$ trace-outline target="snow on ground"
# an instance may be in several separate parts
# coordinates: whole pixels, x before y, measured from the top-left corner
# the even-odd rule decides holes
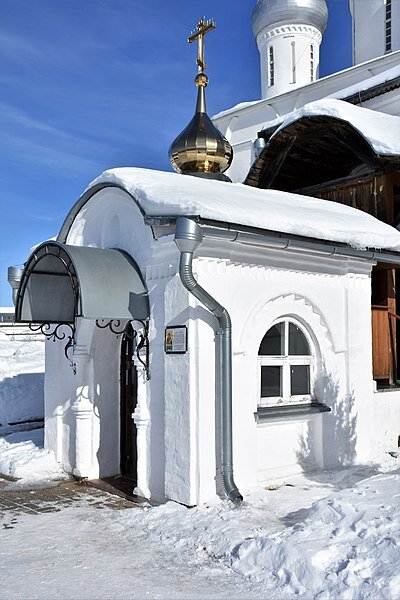
[[[44,374],[44,341],[12,341],[4,334],[0,332],[0,425],[32,419],[42,419],[44,415],[44,400],[43,396]]]
[[[236,509],[228,500],[190,509],[172,502],[159,506],[144,505],[124,510],[113,510],[84,499],[70,508],[61,508],[60,512],[18,515],[7,522],[1,533],[0,556],[1,598],[155,598],[203,599],[236,598],[267,598],[271,600],[287,600],[298,596],[307,600],[397,600],[400,596],[400,577],[398,573],[400,529],[400,459],[386,455],[384,463],[298,476],[278,485],[245,492],[245,503]]]
[[[139,513],[122,512],[120,520],[125,526],[147,530],[149,534],[176,551],[193,551],[221,561],[253,584],[269,599],[296,597],[330,599],[336,598],[386,600],[400,598],[400,576],[398,572],[400,551],[400,460],[390,457],[377,469],[382,471],[398,466],[396,471],[376,475],[360,481],[354,486],[324,497],[329,492],[374,471],[373,467],[356,468],[313,475],[294,478],[278,489],[253,491],[246,495],[246,501],[239,509],[235,508],[227,501],[206,507],[200,507],[189,510],[171,503]]]
[[[157,506],[147,504],[127,510],[115,510],[82,500],[70,507],[60,506],[60,512],[34,514],[4,513],[0,547],[1,598],[180,598],[184,599],[263,598],[282,600],[295,597],[324,600],[397,600],[400,596],[400,577],[398,570],[400,555],[400,453],[384,454],[369,465],[297,476],[267,487],[245,491],[245,502],[236,508],[226,499],[190,509],[172,502]],[[20,480],[7,484],[7,489],[24,491],[27,485],[48,485],[49,481],[65,477],[51,453],[43,449],[43,429],[26,431],[13,427],[1,427],[0,436],[0,472]],[[11,379],[24,369],[30,372],[40,369],[35,343],[0,342],[1,393],[4,377]]]
[[[55,460],[53,453],[43,449],[43,427],[29,431],[26,427],[19,426],[13,427],[7,424],[31,420],[39,420],[44,418],[44,343],[43,339],[30,341],[13,341],[0,332],[0,465],[0,472],[8,477],[19,479],[20,484],[39,482],[44,482],[53,479],[65,478],[65,474]]]
[[[4,431],[9,434],[0,438],[0,473],[10,477],[18,479],[18,485],[26,484],[39,483],[43,484],[54,479],[64,479],[68,477],[56,461],[53,452],[43,448],[43,437],[44,431],[42,427],[38,429],[25,431],[16,431],[10,434],[10,428],[4,428]],[[2,431],[0,428],[0,436]]]
[[[296,595],[315,598],[366,598],[387,600],[400,597],[400,576],[398,569],[400,554],[400,470],[395,474],[378,475],[358,484],[354,487],[314,504],[308,517],[301,523],[282,533],[275,535],[264,535],[244,541],[233,554],[231,565],[235,572],[263,582],[266,591],[280,588],[286,596]]]

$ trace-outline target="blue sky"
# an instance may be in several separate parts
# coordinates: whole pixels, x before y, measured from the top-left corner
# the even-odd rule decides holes
[[[3,0],[0,24],[0,165],[1,207],[0,230],[0,306],[11,305],[11,295],[7,281],[7,266],[23,263],[33,245],[57,234],[66,213],[92,179],[105,169],[120,166],[133,166],[169,170],[168,145],[191,119],[195,102],[195,46],[187,44],[186,38],[201,16],[214,17],[218,28],[207,37],[206,54],[210,83],[207,92],[209,114],[214,114],[239,102],[260,98],[259,55],[252,34],[250,20],[255,0],[212,0],[179,2],[170,0]],[[347,0],[327,0],[330,16],[321,51],[320,77],[351,65],[351,26]]]

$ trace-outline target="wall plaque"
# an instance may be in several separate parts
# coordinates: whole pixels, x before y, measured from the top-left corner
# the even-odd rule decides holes
[[[173,326],[165,328],[165,352],[169,354],[183,354],[187,352],[187,326]]]

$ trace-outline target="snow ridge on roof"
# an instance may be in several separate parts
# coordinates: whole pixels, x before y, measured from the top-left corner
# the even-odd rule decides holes
[[[308,237],[314,239],[344,243],[358,249],[372,248],[400,251],[400,232],[390,226],[359,210],[333,202],[274,190],[261,190],[237,183],[229,183],[166,172],[135,168],[119,168],[106,171],[91,183],[89,187],[102,183],[112,183],[120,186],[133,195],[147,216],[199,216],[206,219]]]

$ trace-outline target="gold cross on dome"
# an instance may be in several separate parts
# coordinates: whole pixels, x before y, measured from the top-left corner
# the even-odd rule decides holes
[[[188,39],[188,42],[191,43],[197,40],[199,41],[198,50],[198,56],[197,61],[198,69],[198,73],[204,73],[206,66],[204,58],[204,36],[215,28],[216,24],[214,20],[207,20],[204,18],[200,18],[195,31],[191,35]]]

